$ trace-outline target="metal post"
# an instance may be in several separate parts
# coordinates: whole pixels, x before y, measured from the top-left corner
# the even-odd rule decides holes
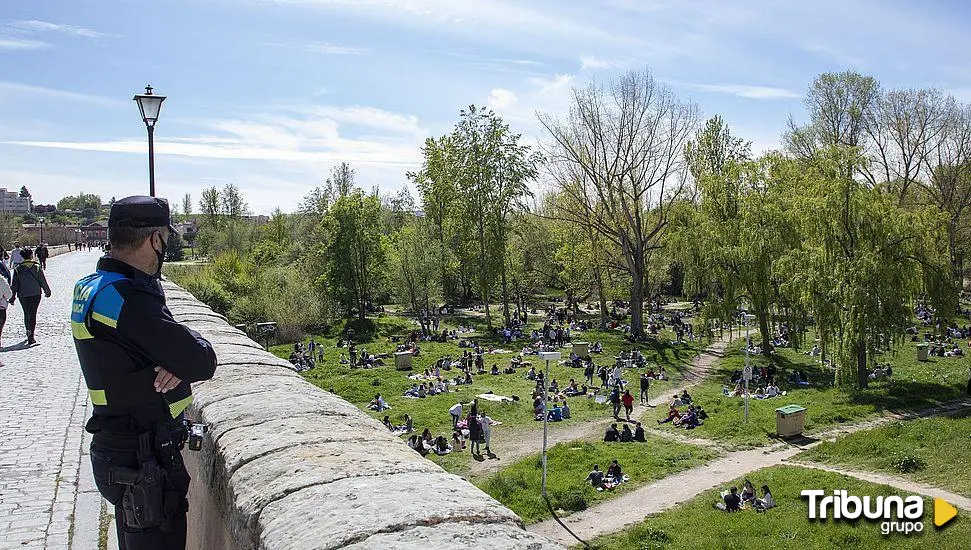
[[[745,377],[744,420],[747,422],[749,415],[749,382],[748,377]],[[747,373],[749,368],[749,353],[750,347],[749,334],[748,319],[745,319],[746,341],[746,354],[745,359],[746,368],[745,372]]]
[[[547,492],[547,478],[546,473],[547,458],[546,451],[547,447],[548,423],[548,395],[547,390],[549,383],[549,361],[547,358],[543,387],[543,397],[544,401],[543,412],[543,444],[542,465],[542,494],[545,499]]]
[[[153,138],[154,130],[154,126],[147,126],[148,134],[149,160],[150,197],[155,197],[155,185],[154,162],[154,143]]]

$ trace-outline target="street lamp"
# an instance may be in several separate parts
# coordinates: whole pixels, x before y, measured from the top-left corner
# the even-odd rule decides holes
[[[150,196],[155,197],[154,160],[154,145],[153,141],[154,127],[158,119],[162,103],[167,98],[164,96],[154,95],[152,85],[147,85],[144,94],[136,94],[133,98],[138,104],[142,118],[146,126],[148,134],[149,170],[150,188]]]
[[[40,234],[39,243],[43,243],[44,241],[44,233],[43,235],[45,218],[43,217],[38,217],[37,220],[39,222],[40,226]]]
[[[546,368],[543,383],[543,397],[544,401],[543,412],[543,423],[543,438],[542,469],[542,496],[548,503],[547,494],[546,482],[547,476],[547,440],[548,418],[548,394],[547,390],[549,383],[549,364],[551,360],[559,360],[561,357],[561,353],[557,351],[541,351],[538,356],[546,362]]]

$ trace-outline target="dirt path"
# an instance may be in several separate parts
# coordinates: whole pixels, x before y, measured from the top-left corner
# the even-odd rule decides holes
[[[731,452],[720,458],[706,464],[656,481],[624,495],[563,518],[563,522],[580,537],[586,540],[618,531],[630,524],[641,521],[650,514],[662,512],[707,490],[759,469],[784,463],[791,457],[824,441],[861,430],[870,429],[894,420],[906,420],[914,418],[946,415],[971,406],[971,401],[963,399],[916,413],[904,413],[836,428],[819,433],[805,445],[794,445],[779,443],[767,448]],[[526,527],[531,531],[568,546],[577,542],[552,519]],[[936,494],[908,487],[919,487],[929,490],[935,488],[876,474],[866,474],[911,485],[886,484],[932,496]],[[960,502],[968,502],[967,498],[959,497],[953,501],[941,496],[956,505]],[[936,489],[941,495],[944,490]]]
[[[886,485],[910,492],[942,499],[959,508],[966,510],[971,510],[971,498],[933,486],[909,480],[901,477],[878,473],[840,468],[818,463],[797,461],[788,463],[794,466],[814,469],[842,474],[858,479],[874,483]]]
[[[542,452],[542,433],[537,431],[533,425],[528,427],[506,430],[494,430],[492,437],[492,449],[500,459],[486,459],[480,462],[473,460],[470,467],[470,473],[474,476],[489,475],[510,464],[530,455]],[[654,404],[668,402],[678,393],[699,383],[707,376],[716,361],[721,358],[729,343],[726,338],[715,342],[696,356],[685,372],[682,380],[675,386],[656,395],[649,395],[650,402]],[[558,443],[578,440],[585,441],[599,440],[608,424],[614,421],[608,414],[601,419],[577,423],[549,423],[548,443],[549,448]],[[640,420],[651,408],[635,403],[632,418]],[[697,440],[697,444],[713,445],[705,440]],[[655,432],[661,436],[663,432]]]

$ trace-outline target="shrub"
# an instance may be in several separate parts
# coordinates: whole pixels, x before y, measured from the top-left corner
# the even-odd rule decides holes
[[[903,473],[909,473],[923,470],[927,466],[924,460],[918,456],[900,453],[894,456],[891,463],[893,468]]]
[[[582,511],[587,509],[588,505],[585,494],[585,488],[579,488],[575,487],[566,490],[558,491],[554,491],[551,497],[551,504],[556,508],[572,512]]]

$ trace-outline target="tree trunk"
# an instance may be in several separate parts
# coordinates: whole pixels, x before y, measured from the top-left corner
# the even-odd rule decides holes
[[[631,332],[636,339],[643,339],[643,310],[644,290],[643,277],[641,273],[636,273],[632,280],[630,309],[631,311]]]
[[[500,275],[501,279],[501,286],[503,305],[503,317],[505,326],[510,326],[510,318],[509,297],[506,272],[506,266],[505,261],[503,261]]]
[[[769,358],[771,357],[770,349],[771,343],[771,338],[770,331],[768,327],[768,314],[764,311],[757,311],[757,317],[761,334],[762,349],[761,353],[764,357]]]
[[[605,294],[603,280],[602,271],[599,266],[593,266],[595,280],[597,288],[599,303],[600,317],[601,327],[606,327],[609,322],[609,314],[606,296]]]
[[[866,345],[862,339],[856,343],[856,363],[858,379],[858,385],[860,389],[866,389],[868,385],[867,354]]]

